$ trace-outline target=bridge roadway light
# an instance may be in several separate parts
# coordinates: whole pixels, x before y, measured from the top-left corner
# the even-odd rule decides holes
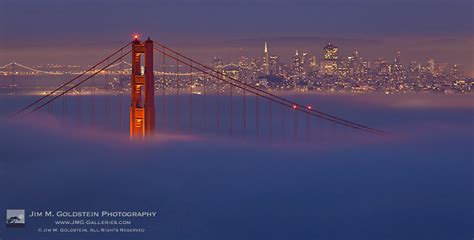
[[[310,110],[312,109],[312,106],[308,106],[307,109]]]
[[[296,109],[298,107],[295,105],[293,105],[293,109]]]

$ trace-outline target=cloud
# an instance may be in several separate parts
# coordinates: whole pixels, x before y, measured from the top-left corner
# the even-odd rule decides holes
[[[159,220],[139,224],[148,229],[139,239],[182,239],[192,236],[202,239],[288,239],[298,234],[298,238],[311,239],[315,236],[334,239],[379,239],[381,235],[395,239],[429,239],[466,238],[471,236],[473,195],[472,190],[472,109],[423,108],[394,107],[387,103],[400,100],[388,99],[379,104],[375,100],[383,97],[365,100],[360,96],[313,96],[307,99],[317,99],[319,108],[343,109],[342,114],[365,121],[375,121],[387,129],[396,130],[397,136],[382,141],[366,136],[352,139],[339,138],[327,145],[317,142],[310,144],[270,144],[266,141],[243,143],[238,140],[214,137],[180,137],[176,135],[159,135],[158,140],[142,144],[129,142],[128,137],[83,129],[76,130],[65,128],[55,120],[42,117],[16,122],[0,120],[0,188],[7,192],[0,200],[0,208],[19,206],[27,209],[74,210],[80,211],[107,210],[158,210]],[[33,238],[38,235],[32,231],[2,231],[4,237]],[[87,239],[104,239],[105,235],[87,235]],[[64,239],[64,235],[52,235],[47,238],[55,240]],[[470,100],[470,96],[464,96],[460,101]]]

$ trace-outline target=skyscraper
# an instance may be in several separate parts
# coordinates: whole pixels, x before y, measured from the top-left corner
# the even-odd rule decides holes
[[[374,70],[377,75],[382,76],[388,76],[390,73],[391,66],[385,58],[377,58],[374,62]]]
[[[432,75],[437,75],[436,63],[434,59],[429,59],[427,64],[427,68],[428,72]]]
[[[330,43],[324,47],[324,60],[335,61],[337,61],[338,57],[338,51],[339,51],[338,47],[335,46]]]
[[[270,70],[269,57],[268,46],[267,42],[265,42],[264,49],[263,58],[262,69],[265,75],[269,75],[270,74]]]
[[[362,74],[363,74],[364,70],[362,59],[360,56],[358,51],[356,50],[355,50],[352,55],[347,58],[348,60],[349,74],[353,76],[358,76]]]
[[[281,73],[281,69],[279,57],[274,55],[269,57],[269,71],[270,75],[280,75]]]
[[[402,78],[404,77],[403,66],[400,59],[401,57],[401,53],[399,52],[397,52],[393,63],[392,66],[391,70],[392,74],[398,78]]]
[[[336,72],[338,68],[337,60],[338,58],[338,47],[335,46],[330,43],[327,43],[329,44],[325,46],[323,50],[323,61],[321,61],[320,68],[320,73],[324,75],[334,75]]]
[[[309,68],[312,72],[313,71],[317,70],[317,60],[316,56],[312,56],[309,61]]]
[[[299,54],[298,50],[296,50],[296,52],[293,58],[292,62],[292,66],[293,78],[297,80],[299,80],[303,79],[305,75],[304,66],[304,57],[307,55],[303,54]]]

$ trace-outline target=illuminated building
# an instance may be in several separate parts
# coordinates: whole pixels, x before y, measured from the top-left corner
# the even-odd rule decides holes
[[[391,73],[397,78],[404,78],[404,76],[403,65],[401,64],[400,57],[401,53],[399,52],[398,51],[394,60],[394,62],[391,69]]]
[[[215,69],[217,70],[215,71],[223,72],[224,64],[223,60],[219,58],[215,57],[214,58],[212,61],[211,66]]]
[[[437,74],[437,72],[436,63],[434,59],[429,59],[427,64],[427,68],[426,68],[428,72],[429,73],[434,76],[438,75]]]
[[[262,69],[265,75],[269,75],[270,73],[270,68],[268,46],[267,42],[265,42],[264,48],[263,61],[262,65]]]
[[[339,77],[343,79],[348,77],[350,72],[349,63],[349,58],[345,58],[338,60],[337,69],[337,73]]]
[[[293,58],[292,63],[292,77],[294,80],[298,80],[303,79],[305,75],[304,66],[304,56],[306,55],[300,55],[297,49],[296,52]]]
[[[309,69],[312,71],[316,71],[317,69],[317,60],[316,56],[312,56],[309,60]]]
[[[238,65],[232,64],[230,64],[223,67],[223,70],[226,75],[231,77],[232,78],[239,79],[240,77],[240,67]]]
[[[365,74],[365,68],[364,63],[362,59],[359,55],[359,53],[356,49],[352,55],[348,57],[348,67],[349,75],[354,76],[359,76]]]
[[[391,68],[386,59],[382,58],[379,58],[374,61],[374,70],[377,75],[381,76],[385,76],[389,75],[390,71]]]
[[[324,56],[324,60],[333,61],[337,61],[338,57],[338,53],[339,51],[338,47],[335,46],[330,43],[324,47],[324,53],[323,51]]]
[[[301,64],[303,67],[304,71],[303,75],[306,75],[306,73],[309,68],[308,57],[308,53],[304,52],[303,53],[301,57]]]
[[[323,61],[321,61],[320,66],[320,73],[323,75],[335,75],[338,69],[338,62],[337,64],[338,56],[338,48],[330,43],[327,43],[329,44],[325,46],[323,50]]]
[[[414,80],[420,75],[421,69],[421,64],[415,61],[413,61],[409,63],[407,69],[407,75],[411,80],[412,78],[412,82],[416,82]]]
[[[412,61],[408,66],[408,71],[411,73],[418,73],[420,71],[421,67],[421,65],[415,61]]]
[[[324,60],[320,62],[320,73],[324,75],[334,75],[336,72],[338,68],[336,61],[332,61]]]
[[[282,73],[282,71],[280,61],[278,56],[270,56],[269,61],[269,71],[270,75],[281,75]]]
[[[456,64],[453,64],[449,70],[448,77],[453,80],[460,80],[462,78],[463,74],[462,70],[460,65]]]

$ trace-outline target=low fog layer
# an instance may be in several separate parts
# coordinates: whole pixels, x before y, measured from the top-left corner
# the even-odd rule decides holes
[[[139,239],[465,239],[472,237],[473,213],[473,145],[472,106],[459,104],[470,100],[470,96],[447,98],[443,101],[416,100],[431,104],[405,104],[415,100],[395,98],[379,101],[370,97],[319,97],[318,101],[322,108],[337,109],[337,114],[363,120],[373,117],[376,125],[394,133],[393,137],[383,139],[364,136],[338,140],[330,143],[259,143],[208,136],[190,135],[158,135],[151,141],[143,144],[129,141],[126,135],[88,130],[64,129],[58,121],[43,117],[15,122],[3,119],[0,123],[0,172],[2,193],[0,208],[25,208],[29,210],[53,210],[81,211],[104,210],[157,210],[159,215],[158,222],[144,221],[147,232],[132,238]],[[36,236],[46,236],[41,239],[131,239],[132,235],[78,234],[37,235],[37,221],[26,218],[27,228],[20,231],[6,230],[4,225],[0,225],[1,236],[6,239],[23,237],[32,240]]]

